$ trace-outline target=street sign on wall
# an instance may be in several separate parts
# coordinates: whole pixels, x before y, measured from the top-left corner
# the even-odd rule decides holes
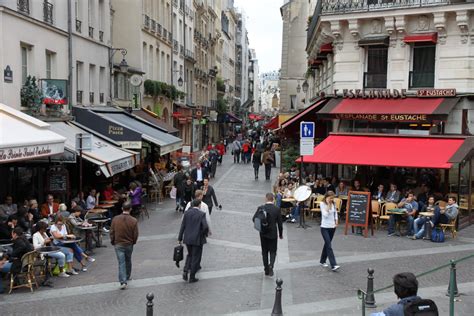
[[[313,155],[314,147],[314,135],[315,127],[314,122],[301,122],[300,125],[300,156]]]

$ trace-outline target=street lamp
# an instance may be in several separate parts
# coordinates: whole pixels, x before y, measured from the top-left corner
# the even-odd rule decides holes
[[[126,62],[125,57],[127,54],[127,50],[124,48],[109,48],[109,67],[110,71],[109,80],[109,94],[110,104],[112,104],[112,77],[114,72],[113,69],[113,56],[114,56],[116,52],[120,51],[122,55],[122,60],[119,65],[120,69],[121,72],[126,73],[128,72],[129,67],[127,61]]]
[[[183,86],[183,80],[181,76],[180,76],[178,80],[178,86],[181,87]]]
[[[301,86],[298,80],[298,84],[296,88],[297,93],[300,93],[301,89]]]
[[[308,80],[305,80],[302,86],[303,92],[306,93],[307,93],[309,86],[309,85],[307,81]]]

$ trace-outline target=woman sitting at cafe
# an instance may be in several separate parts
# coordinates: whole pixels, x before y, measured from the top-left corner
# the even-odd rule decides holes
[[[348,194],[348,189],[343,181],[340,181],[338,185],[335,190],[335,195],[336,197],[343,196],[347,196]]]
[[[67,262],[69,267],[69,274],[79,274],[73,270],[72,265],[73,259],[73,255],[72,250],[68,248],[60,247],[60,251],[48,254],[47,257],[49,257],[57,259],[60,272],[59,277],[69,277],[68,273],[64,272],[65,262]],[[47,235],[46,231],[48,226],[45,222],[41,221],[36,225],[38,230],[33,236],[33,246],[35,250],[47,246],[51,243],[51,238]]]
[[[78,234],[80,234],[84,233],[85,238],[86,250],[88,253],[92,252],[92,248],[93,233],[90,229],[86,230],[81,229],[81,227],[89,227],[93,225],[91,224],[81,218],[80,216],[83,210],[80,206],[76,206],[76,207],[72,209],[72,212],[68,219],[70,223],[71,223]]]
[[[424,216],[420,216],[414,220],[414,230],[415,234],[412,239],[418,239],[422,238],[425,232],[425,224],[427,221],[428,217]],[[435,200],[434,196],[429,196],[428,200],[426,205],[424,205],[421,211],[422,213],[424,212],[439,213],[440,210],[438,205],[435,205]]]
[[[75,259],[81,264],[81,270],[86,273],[87,269],[85,263],[84,265],[83,259],[94,263],[95,259],[85,254],[83,250],[75,243],[64,243],[60,240],[74,239],[77,237],[72,234],[68,234],[64,221],[62,217],[57,217],[55,224],[51,226],[50,232],[54,238],[53,242],[55,245],[70,248],[73,250]]]

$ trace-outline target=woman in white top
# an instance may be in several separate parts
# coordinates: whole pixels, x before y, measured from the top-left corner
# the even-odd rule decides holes
[[[83,258],[90,262],[94,262],[95,259],[85,254],[83,250],[75,243],[69,243],[65,244],[60,241],[62,240],[73,239],[77,238],[72,234],[68,234],[64,221],[61,216],[56,218],[55,224],[51,226],[50,231],[51,234],[54,238],[53,242],[55,245],[70,248],[73,250],[75,259],[81,264],[81,270],[85,273],[87,270],[86,266],[83,262]]]
[[[67,248],[59,247],[61,248],[59,252],[51,253],[46,256],[57,259],[60,271],[59,277],[70,277],[64,270],[66,259],[69,264],[70,270],[74,270],[72,268],[73,255],[71,250]],[[42,248],[51,243],[51,238],[47,235],[46,230],[48,225],[44,222],[41,221],[37,223],[37,227],[38,231],[32,236],[34,249]],[[70,271],[71,274],[77,274],[77,272]]]
[[[336,271],[341,267],[337,265],[331,243],[337,227],[338,225],[338,216],[337,212],[336,207],[333,200],[334,198],[334,192],[327,192],[324,197],[324,199],[320,206],[322,218],[321,221],[321,233],[324,240],[324,246],[321,255],[320,262],[321,266],[326,267],[330,266],[325,262],[328,258],[331,266],[332,271]]]

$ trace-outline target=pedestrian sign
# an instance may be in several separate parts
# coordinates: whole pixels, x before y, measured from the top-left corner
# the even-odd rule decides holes
[[[300,125],[300,138],[309,138],[314,139],[314,134],[315,126],[314,122],[301,122]]]

